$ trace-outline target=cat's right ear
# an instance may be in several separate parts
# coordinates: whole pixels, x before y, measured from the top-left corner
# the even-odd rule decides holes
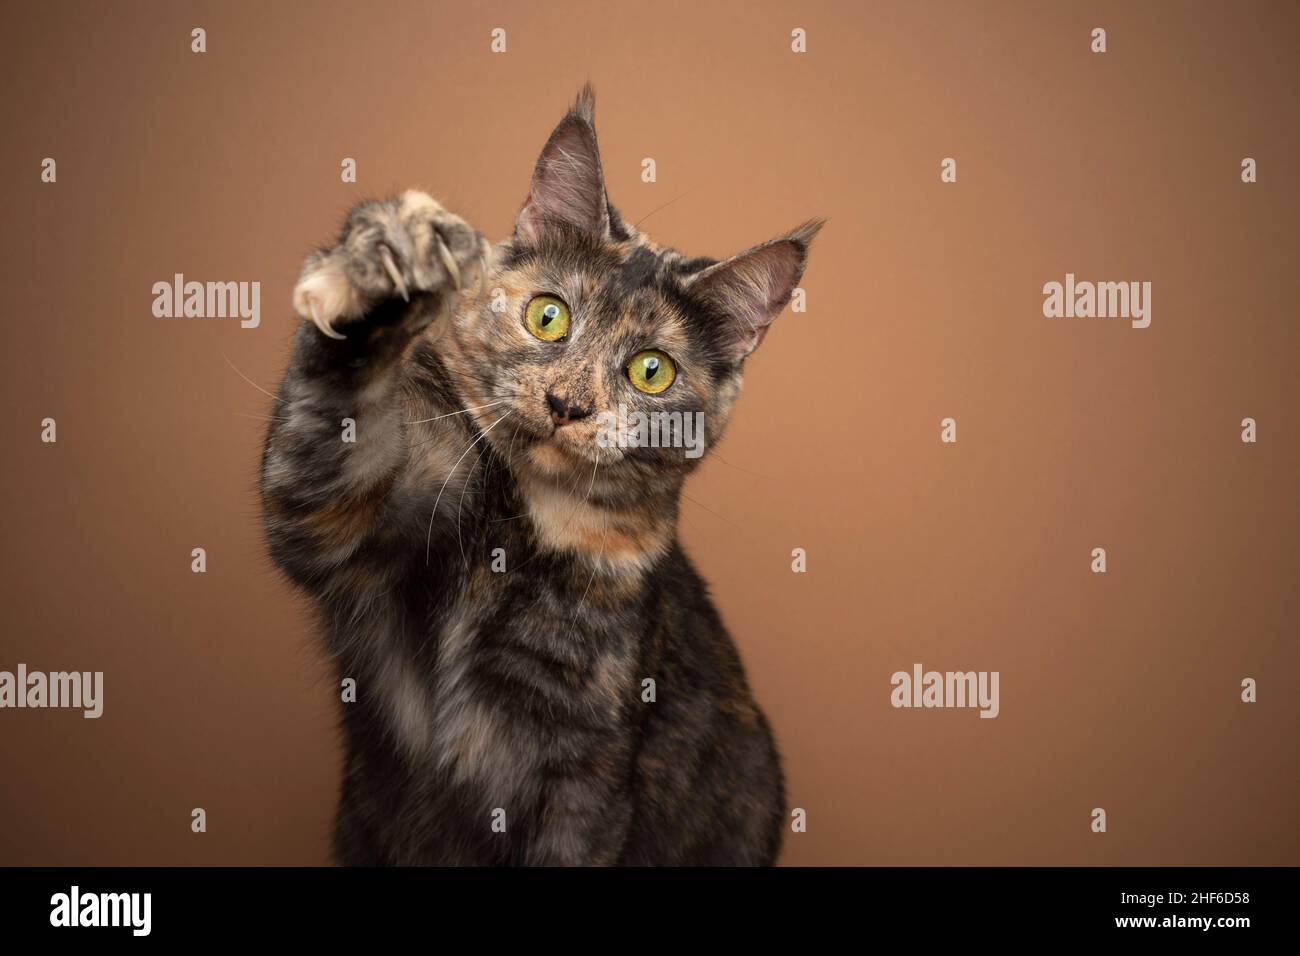
[[[580,93],[574,105],[553,131],[536,163],[530,192],[517,217],[515,235],[528,244],[536,243],[549,229],[573,227],[601,239],[608,237],[610,225],[607,199],[594,125],[594,95],[589,84]]]

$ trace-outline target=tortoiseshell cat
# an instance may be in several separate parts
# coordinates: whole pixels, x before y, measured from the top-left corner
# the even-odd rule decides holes
[[[346,765],[335,838],[338,860],[347,864],[772,864],[786,816],[781,769],[769,726],[753,699],[733,643],[676,537],[682,481],[700,460],[679,447],[618,447],[598,436],[611,411],[702,413],[706,442],[717,442],[741,387],[742,367],[799,282],[818,221],[721,263],[658,247],[622,219],[606,199],[589,90],[585,89],[544,146],[512,237],[491,248],[471,226],[419,191],[353,209],[337,246],[308,257],[293,296],[301,323],[263,453],[262,486],[269,549],[282,570],[314,599],[341,676],[356,678],[357,700],[344,706]],[[345,418],[355,422],[355,441],[345,440]]]

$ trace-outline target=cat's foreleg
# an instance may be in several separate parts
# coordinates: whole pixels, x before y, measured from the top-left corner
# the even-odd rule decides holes
[[[487,245],[476,230],[423,193],[409,191],[394,200],[364,203],[351,211],[338,245],[309,256],[293,293],[293,306],[303,320],[296,333],[292,360],[277,395],[263,455],[261,486],[267,535],[274,559],[291,578],[314,592],[334,588],[336,576],[399,503],[394,497],[410,455],[401,390],[403,358],[409,345],[465,283],[481,279]]]

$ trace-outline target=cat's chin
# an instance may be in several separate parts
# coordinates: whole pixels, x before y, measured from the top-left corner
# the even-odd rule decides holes
[[[534,438],[523,451],[523,457],[529,467],[546,476],[559,478],[573,476],[592,475],[598,466],[616,464],[621,457],[617,450],[601,448],[592,438],[584,440],[563,432],[558,431],[543,438]]]
[[[581,422],[558,428],[548,421],[539,421],[513,408],[511,419],[487,433],[489,443],[513,465],[552,479],[574,478],[585,475],[588,481],[596,468],[616,465],[625,457],[621,449],[602,446],[597,440],[598,431],[593,423]],[[488,421],[478,423],[481,429],[492,424],[490,416]]]

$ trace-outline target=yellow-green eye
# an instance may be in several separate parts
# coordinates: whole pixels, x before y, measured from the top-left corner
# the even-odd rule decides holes
[[[554,342],[563,338],[568,332],[570,319],[568,307],[560,300],[552,296],[542,295],[533,298],[527,305],[525,319],[529,331],[540,340]]]
[[[672,384],[676,376],[676,368],[672,359],[663,352],[656,350],[645,350],[634,355],[627,367],[628,376],[634,386],[641,391],[651,394],[656,394],[664,391]]]

